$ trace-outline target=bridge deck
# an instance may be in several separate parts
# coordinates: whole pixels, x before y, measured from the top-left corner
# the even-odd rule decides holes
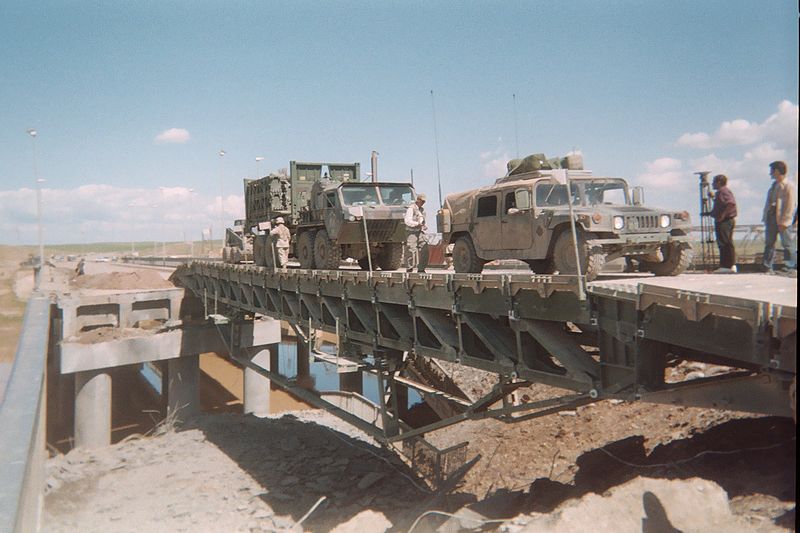
[[[686,359],[730,367],[729,378],[764,376],[786,390],[796,371],[796,279],[754,274],[724,275],[684,275],[672,278],[607,276],[588,285],[586,299],[581,299],[577,276],[539,275],[518,271],[491,271],[481,274],[340,271],[273,270],[247,265],[194,262],[177,268],[175,276],[205,302],[207,309],[218,305],[234,313],[259,313],[307,327],[338,333],[342,344],[359,356],[382,350],[404,351],[459,363],[503,375],[512,376],[606,397],[639,398],[647,394],[675,390],[677,385],[665,382],[666,362]],[[693,398],[695,405],[707,398]],[[727,406],[737,402],[726,397]]]
[[[594,288],[614,289],[635,294],[642,287],[657,287],[724,297],[740,300],[746,300],[796,308],[797,298],[797,285],[796,278],[789,278],[781,276],[757,274],[718,275],[710,274],[685,274],[675,277],[659,277],[647,276],[591,282],[589,286]]]

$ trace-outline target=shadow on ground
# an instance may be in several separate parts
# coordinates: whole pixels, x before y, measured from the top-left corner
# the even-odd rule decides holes
[[[407,513],[428,499],[430,494],[412,472],[398,458],[384,450],[324,426],[303,421],[292,415],[261,419],[250,416],[237,417],[238,424],[221,418],[231,415],[200,416],[189,422],[185,429],[197,428],[203,431],[207,439],[230,457],[265,489],[260,496],[278,515],[289,516],[295,521],[300,520],[319,498],[324,496],[325,500],[303,523],[304,528],[314,531],[327,531],[367,509],[383,513],[396,526],[407,521]]]

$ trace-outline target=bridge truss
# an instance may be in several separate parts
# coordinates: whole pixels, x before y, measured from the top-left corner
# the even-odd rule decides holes
[[[583,300],[576,276],[491,273],[478,274],[284,270],[275,271],[256,266],[193,262],[178,268],[173,277],[203,301],[206,307],[233,316],[264,315],[292,323],[304,337],[311,337],[315,329],[338,334],[341,355],[375,370],[388,399],[407,355],[444,360],[498,374],[498,384],[491,393],[468,406],[460,406],[441,422],[415,430],[402,426],[393,403],[381,401],[386,418],[376,437],[388,443],[402,440],[470,418],[496,417],[508,421],[526,419],[602,399],[635,400],[792,416],[788,391],[796,376],[796,306],[764,298],[754,299],[660,285],[647,278],[591,282]],[[568,393],[557,399],[513,406],[505,401],[512,391],[531,382],[567,389]],[[715,364],[715,375],[688,380],[672,380],[666,370],[682,360]],[[779,292],[796,291],[796,280],[773,278]],[[503,399],[503,408],[491,407]]]

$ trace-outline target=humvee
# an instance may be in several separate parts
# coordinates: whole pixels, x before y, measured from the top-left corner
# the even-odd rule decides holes
[[[575,219],[581,272],[589,280],[594,279],[607,261],[623,257],[639,262],[639,270],[652,272],[660,276],[676,276],[688,267],[693,256],[688,234],[691,226],[688,211],[679,212],[643,206],[643,192],[640,187],[630,188],[624,179],[597,176],[582,168],[582,161],[546,160],[542,155],[533,169],[515,160],[509,163],[509,173],[488,187],[449,195],[436,217],[444,242],[453,244],[453,264],[456,272],[480,272],[486,262],[499,259],[515,259],[525,261],[535,273],[577,274],[578,264],[570,220],[570,202]],[[569,190],[564,176],[569,171]],[[569,166],[569,170],[557,168]]]

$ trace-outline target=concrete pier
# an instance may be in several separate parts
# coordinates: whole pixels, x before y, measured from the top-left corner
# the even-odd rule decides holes
[[[90,448],[96,448],[110,445],[111,439],[111,404],[112,382],[110,373],[100,370],[92,370],[75,373],[75,410],[74,423],[75,447]]]
[[[260,374],[247,366],[244,370],[244,393],[243,406],[245,414],[252,414],[258,417],[266,417],[270,412],[270,392],[272,388],[270,379]],[[264,347],[255,347],[245,350],[244,355],[254,363],[269,371],[278,371],[278,343]]]
[[[112,417],[112,376],[115,369],[126,366],[139,368],[143,363],[157,363],[161,369],[163,404],[167,414],[183,419],[200,412],[199,385],[200,377],[199,354],[209,352],[228,354],[232,346],[237,350],[247,350],[266,368],[277,368],[277,345],[280,341],[280,322],[273,319],[240,321],[235,324],[236,336],[232,339],[223,339],[216,325],[202,319],[202,307],[197,299],[181,289],[115,292],[97,291],[91,293],[59,295],[57,302],[60,324],[58,356],[52,359],[51,368],[52,386],[58,391],[74,375],[74,426],[75,446],[91,448],[109,445],[111,441]],[[263,417],[269,412],[269,381],[257,375],[245,375],[247,408]],[[276,347],[272,357],[269,346]]]
[[[198,413],[200,409],[199,400],[199,355],[169,359],[167,363],[167,392],[166,396],[167,404],[167,416],[177,414],[178,418],[183,419]]]

